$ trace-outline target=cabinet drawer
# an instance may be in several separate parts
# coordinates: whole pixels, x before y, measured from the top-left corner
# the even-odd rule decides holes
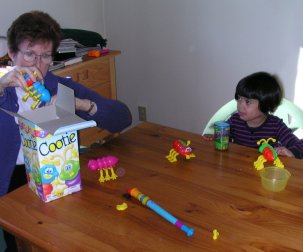
[[[109,83],[105,84],[93,83],[89,84],[86,85],[85,83],[86,87],[87,86],[92,90],[107,98],[112,98],[112,95],[110,85]]]
[[[85,65],[86,66],[76,70],[77,73],[75,81],[77,81],[81,83],[88,80],[92,82],[94,81],[97,82],[101,83],[105,83],[110,81],[110,73],[109,64],[107,63],[98,64],[98,65],[93,62],[89,62]]]
[[[102,63],[102,65],[99,65],[93,62],[88,62],[84,65],[78,64],[78,65],[72,68],[66,69],[68,70],[58,72],[58,76],[59,75],[63,77],[71,77],[75,81],[83,84],[87,81],[91,82],[106,83],[110,82],[110,71],[109,64]]]

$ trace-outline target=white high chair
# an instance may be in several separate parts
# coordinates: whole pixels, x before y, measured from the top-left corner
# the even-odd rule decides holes
[[[283,98],[280,105],[273,114],[277,116],[282,119],[284,123],[288,126],[299,139],[303,139],[303,110],[293,103],[285,98]],[[234,99],[222,106],[211,118],[208,122],[203,131],[202,135],[209,134],[213,134],[214,130],[213,126],[215,122],[220,121],[224,121],[228,119],[237,109],[237,104],[235,99]]]

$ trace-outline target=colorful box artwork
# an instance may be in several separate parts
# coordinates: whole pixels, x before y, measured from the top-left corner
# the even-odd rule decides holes
[[[96,121],[86,121],[75,115],[74,96],[73,90],[59,83],[56,104],[18,114],[2,109],[7,113],[18,118],[22,146],[28,181],[28,185],[45,203],[79,191],[82,189],[79,158],[77,130],[96,126]]]

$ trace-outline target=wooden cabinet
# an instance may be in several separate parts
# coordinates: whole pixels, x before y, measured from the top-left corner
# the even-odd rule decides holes
[[[102,56],[98,58],[89,57],[85,56],[83,62],[77,63],[66,67],[61,69],[55,70],[54,73],[60,76],[65,77],[70,77],[74,80],[86,86],[100,94],[105,97],[109,98],[116,99],[115,57],[121,53],[118,51],[110,51],[110,53],[106,55]],[[97,127],[92,128],[84,129],[80,131],[80,144],[83,145],[88,146],[95,142],[101,141],[105,138],[110,136],[110,133]]]

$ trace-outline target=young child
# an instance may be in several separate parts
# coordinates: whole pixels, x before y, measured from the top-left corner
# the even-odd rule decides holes
[[[268,73],[264,72],[258,72],[247,76],[240,80],[236,88],[235,97],[237,104],[237,113],[233,114],[228,121],[230,125],[230,141],[242,145],[257,148],[260,146],[256,143],[261,139],[265,139],[272,138],[276,139],[276,143],[270,142],[280,156],[294,157],[302,159],[303,157],[303,140],[299,140],[285,124],[283,120],[271,114],[280,105],[282,98],[282,90],[276,78]]]

